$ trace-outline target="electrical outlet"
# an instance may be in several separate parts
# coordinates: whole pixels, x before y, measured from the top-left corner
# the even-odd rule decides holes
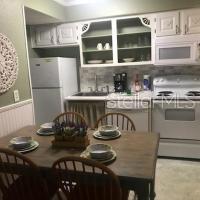
[[[13,94],[14,92],[14,101],[17,102],[20,100],[19,93],[19,91],[18,90],[14,90]]]

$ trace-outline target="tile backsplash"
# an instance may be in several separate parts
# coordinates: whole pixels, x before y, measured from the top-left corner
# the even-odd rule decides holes
[[[140,81],[141,79],[142,81],[144,73],[145,74],[149,74],[152,78],[156,76],[170,75],[187,74],[187,75],[192,74],[196,75],[199,74],[200,76],[200,66],[148,66],[142,66],[134,67],[134,69],[131,65],[130,67],[126,66],[128,67],[117,67],[87,68],[80,68],[80,87],[81,91],[87,91],[90,89],[87,87],[93,87],[94,90],[95,82],[95,75],[97,75],[97,80],[99,89],[107,85],[109,85],[110,90],[113,91],[113,74],[115,73],[119,73],[126,72],[128,77],[128,86],[130,89],[133,84],[133,78],[135,74],[139,74]]]

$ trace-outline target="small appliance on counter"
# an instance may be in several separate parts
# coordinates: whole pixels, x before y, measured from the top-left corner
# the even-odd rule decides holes
[[[137,73],[135,76],[133,88],[134,92],[139,92],[141,89],[141,84],[139,80],[139,76]]]
[[[114,88],[115,92],[126,92],[127,90],[127,74],[125,73],[117,73],[119,74],[115,74],[113,75],[114,83]]]
[[[150,75],[143,75],[143,89],[146,90],[150,90],[151,88]]]

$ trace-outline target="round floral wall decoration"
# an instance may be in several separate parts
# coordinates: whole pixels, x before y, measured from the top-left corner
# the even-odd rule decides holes
[[[0,94],[4,93],[5,92],[11,88],[14,84],[17,78],[18,72],[18,57],[14,46],[10,40],[6,36],[1,33],[0,34]]]

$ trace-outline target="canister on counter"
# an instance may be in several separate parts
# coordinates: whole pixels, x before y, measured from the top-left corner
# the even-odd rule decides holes
[[[150,80],[150,75],[143,75],[143,89],[146,90],[150,90],[150,83],[151,85]]]

